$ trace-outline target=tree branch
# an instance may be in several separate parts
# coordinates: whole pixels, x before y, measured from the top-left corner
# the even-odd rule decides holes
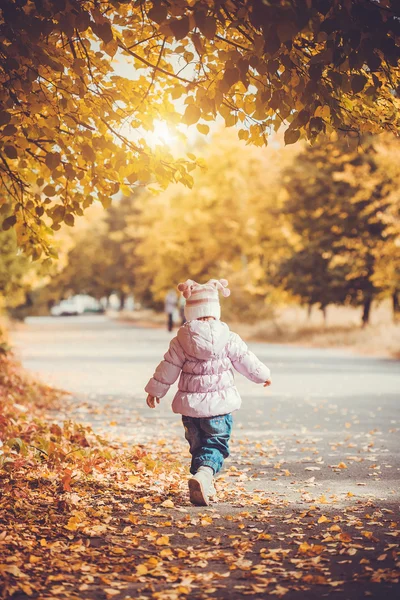
[[[120,41],[118,41],[118,46],[124,51],[146,65],[154,70],[164,74],[169,77],[174,78],[186,83],[193,85],[198,85],[198,83],[181,77],[162,68],[158,66],[153,64],[142,57],[136,53],[130,50]]]

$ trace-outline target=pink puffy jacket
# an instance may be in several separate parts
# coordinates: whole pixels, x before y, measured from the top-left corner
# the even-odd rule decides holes
[[[226,414],[238,409],[241,404],[241,398],[235,385],[233,367],[239,372],[255,383],[262,383],[270,378],[270,371],[247,347],[240,336],[230,331],[228,326],[219,320],[211,321],[192,320],[179,329],[176,337],[172,339],[169,349],[144,390],[152,396],[162,398],[180,375],[178,390],[173,401],[172,408],[174,412],[193,417],[210,417]]]

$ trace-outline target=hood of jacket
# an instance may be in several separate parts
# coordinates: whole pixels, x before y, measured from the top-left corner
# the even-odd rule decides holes
[[[218,356],[222,351],[229,340],[230,332],[229,327],[224,323],[218,320],[207,321],[193,320],[188,322],[179,329],[177,337],[179,342],[184,350],[186,354],[200,360],[207,360],[214,356]]]

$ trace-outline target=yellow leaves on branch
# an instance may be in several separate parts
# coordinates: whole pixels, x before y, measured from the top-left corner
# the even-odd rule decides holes
[[[270,132],[286,126],[285,143],[292,144],[303,138],[311,139],[338,130],[379,132],[385,129],[398,130],[399,57],[398,35],[395,20],[387,19],[378,3],[361,3],[354,12],[351,4],[335,3],[327,11],[295,1],[290,12],[284,3],[233,3],[229,0],[216,3],[149,2],[136,4],[105,0],[99,9],[95,3],[83,0],[71,11],[68,3],[30,3],[27,11],[23,3],[13,3],[13,10],[1,12],[0,23],[5,32],[12,31],[12,38],[4,45],[3,68],[0,78],[3,92],[0,116],[0,172],[11,210],[1,218],[5,228],[16,227],[19,245],[37,259],[45,252],[51,254],[48,238],[64,222],[73,227],[76,218],[96,200],[108,207],[116,193],[127,194],[138,186],[153,183],[162,188],[175,181],[190,187],[192,161],[175,160],[167,148],[157,152],[146,140],[146,132],[152,130],[154,120],[195,125],[202,136],[210,131],[205,123],[221,116],[228,127],[237,127],[241,140],[264,146]],[[354,33],[348,46],[340,42],[347,34],[341,24],[351,22]],[[177,99],[185,102],[183,114]],[[63,215],[53,210],[61,206]]]

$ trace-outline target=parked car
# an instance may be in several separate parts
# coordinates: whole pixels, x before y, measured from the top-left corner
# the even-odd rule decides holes
[[[77,316],[86,313],[103,313],[104,310],[100,302],[91,296],[80,294],[61,301],[58,305],[53,306],[50,311],[52,316]]]

